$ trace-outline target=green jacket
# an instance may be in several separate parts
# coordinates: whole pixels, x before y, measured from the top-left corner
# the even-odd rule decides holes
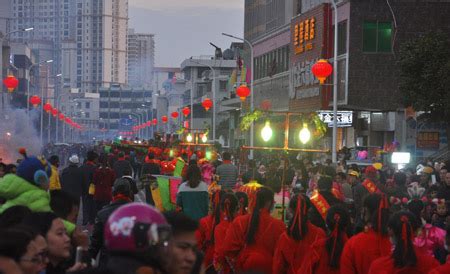
[[[5,204],[0,206],[0,214],[8,208],[13,206],[20,205],[26,206],[35,212],[47,212],[51,211],[50,204],[50,196],[48,192],[28,182],[22,178],[16,175],[12,174],[6,174],[0,181],[0,198],[4,198],[6,200]],[[75,228],[75,225],[69,222],[63,221],[69,234],[73,234],[72,233]]]

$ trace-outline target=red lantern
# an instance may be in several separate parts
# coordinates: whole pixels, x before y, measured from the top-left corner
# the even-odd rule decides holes
[[[52,114],[55,118],[58,114],[58,110],[55,108],[54,107],[51,111]]]
[[[173,119],[177,119],[179,115],[179,113],[177,112],[173,112],[172,111],[171,116]]]
[[[186,118],[190,113],[191,112],[189,107],[184,107],[182,111],[183,114]]]
[[[19,82],[17,78],[16,78],[12,75],[8,75],[3,81],[4,85],[6,86],[8,91],[11,92],[18,86]]]
[[[162,116],[161,119],[163,123],[167,123],[168,119],[168,117],[166,116]]]
[[[261,104],[261,108],[266,111],[267,111],[272,107],[271,102],[270,100],[266,99],[262,101]]]
[[[213,105],[213,102],[208,98],[206,98],[202,103],[202,105],[207,112]]]
[[[62,113],[61,113],[58,115],[59,119],[59,120],[63,121],[65,119],[65,115]]]
[[[319,80],[321,85],[322,84],[323,84],[327,77],[330,76],[333,70],[333,67],[329,64],[327,60],[323,59],[320,59],[319,61],[312,66],[312,72]]]
[[[243,103],[250,94],[250,90],[246,85],[242,85],[237,88],[236,93],[240,98]]]
[[[152,121],[147,121],[146,124],[147,127],[150,127],[152,125]]]
[[[46,111],[48,114],[53,109],[51,104],[50,103],[46,103],[45,105],[44,103],[43,110]]]
[[[37,96],[32,96],[30,99],[30,103],[35,107],[37,107],[41,102],[41,98]]]
[[[66,117],[65,120],[66,123],[70,125],[72,125],[73,122],[72,121],[69,117]],[[73,124],[76,125],[76,123]]]
[[[158,121],[155,117],[153,120],[153,125],[157,125]]]

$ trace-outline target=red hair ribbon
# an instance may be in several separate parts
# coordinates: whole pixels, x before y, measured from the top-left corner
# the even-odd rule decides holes
[[[382,194],[382,195],[379,206],[378,213],[378,230],[381,230],[381,221],[382,211],[383,209],[387,209],[389,206],[388,200],[386,195]]]
[[[231,203],[229,199],[227,199],[229,198],[225,199],[224,203],[225,207],[225,216],[228,221],[231,221],[232,217],[231,219],[230,206]]]
[[[333,258],[335,250],[337,239],[338,238],[339,226],[341,217],[337,212],[336,214],[335,212],[334,217],[335,226],[330,236],[334,238],[333,241],[333,246],[330,258]]]
[[[302,221],[303,217],[306,213],[306,206],[304,198],[303,199],[302,195],[298,195],[297,198],[297,204],[296,209],[294,214],[294,218],[292,227],[290,228],[291,232],[291,234],[293,230],[296,222],[298,221],[299,225],[298,224],[299,229],[299,233],[301,237],[302,235]]]
[[[404,254],[402,255],[405,255],[407,250],[408,236],[408,229],[407,231],[409,224],[409,220],[407,216],[403,215],[400,220],[401,220],[402,224],[402,239],[404,246],[403,252]]]
[[[113,196],[112,201],[114,202],[118,200],[123,200],[129,202],[131,202],[131,198],[128,196],[124,194],[120,193],[118,194]]]

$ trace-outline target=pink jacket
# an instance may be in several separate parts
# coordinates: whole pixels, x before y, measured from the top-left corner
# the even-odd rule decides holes
[[[426,224],[418,234],[414,240],[414,245],[422,251],[431,256],[433,256],[435,250],[440,247],[444,248],[446,232],[442,229],[431,225],[432,224]]]

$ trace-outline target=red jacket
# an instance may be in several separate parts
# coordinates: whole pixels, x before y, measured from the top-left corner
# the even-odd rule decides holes
[[[428,274],[445,274],[450,273],[450,255],[447,259],[447,260],[446,264],[442,265],[439,266],[430,271]]]
[[[326,244],[327,238],[324,238],[313,244],[311,248],[311,252],[308,252],[304,261],[300,268],[296,274],[311,274],[315,273],[326,274],[337,274],[341,273],[339,268],[334,269],[329,266],[330,257],[326,248]],[[344,244],[347,240],[347,237],[344,238]]]
[[[100,167],[96,169],[93,175],[93,182],[95,185],[94,200],[106,202],[110,202],[112,199],[112,187],[116,178],[115,173],[112,169],[108,168]]]
[[[374,261],[373,262],[370,267],[369,274],[414,274],[428,273],[429,271],[434,269],[439,266],[439,262],[429,255],[425,253],[420,251],[416,248],[415,249],[417,257],[417,262],[416,266],[412,267],[408,267],[398,268],[394,267],[394,261],[390,255],[379,258]]]
[[[273,260],[272,273],[277,274],[295,274],[302,265],[306,256],[309,252],[313,244],[322,239],[326,237],[325,232],[321,229],[313,225],[308,221],[307,224],[307,231],[306,237],[299,241],[297,241],[292,238],[285,231],[281,236],[278,241],[276,248],[275,253]]]
[[[272,261],[276,244],[281,234],[285,231],[286,227],[284,223],[280,220],[273,218],[267,209],[261,209],[260,216],[259,225],[255,235],[255,243],[248,245],[246,243],[246,237],[250,221],[252,215],[238,216],[232,223],[228,229],[223,248],[223,253],[227,260],[231,261],[235,261],[234,267],[237,272],[243,272],[251,270],[256,271],[260,271],[263,273],[269,273],[272,268]]]
[[[201,218],[199,222],[199,226],[196,232],[196,236],[199,250],[201,250],[204,254],[203,264],[207,267],[213,264],[214,250],[214,246],[210,241],[213,228],[214,221],[214,217],[212,215],[208,215],[208,216]]]
[[[384,256],[390,255],[392,250],[392,245],[388,236],[383,236],[371,229],[366,232],[362,232],[350,238],[347,242],[342,253],[340,265],[341,273],[350,274],[367,274],[371,264],[374,260]]]
[[[220,270],[221,272],[219,273],[225,273],[223,274],[231,273],[231,268],[225,258],[223,248],[225,244],[225,240],[226,234],[232,222],[226,220],[222,220],[216,227],[214,231],[214,237],[215,241],[214,250],[214,263],[216,270]]]

